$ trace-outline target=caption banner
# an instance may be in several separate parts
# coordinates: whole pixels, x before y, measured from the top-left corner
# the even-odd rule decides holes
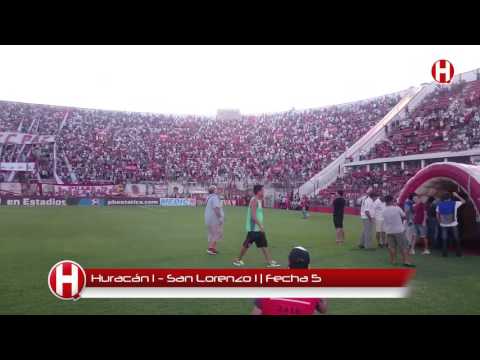
[[[48,277],[48,282],[52,294],[64,300],[82,298],[253,298],[261,297],[336,298],[402,298],[409,295],[408,283],[415,273],[412,269],[268,269],[137,269],[83,268],[77,263],[67,260],[58,263],[52,267]]]

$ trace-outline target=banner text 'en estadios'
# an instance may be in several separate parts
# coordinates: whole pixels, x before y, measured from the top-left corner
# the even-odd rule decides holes
[[[0,196],[0,205],[5,206],[43,207],[62,206],[148,206],[193,207],[197,205],[195,199],[171,198],[156,198],[146,197],[142,198],[116,197],[87,198],[85,197],[61,197],[33,196],[29,197],[25,196],[8,196]]]

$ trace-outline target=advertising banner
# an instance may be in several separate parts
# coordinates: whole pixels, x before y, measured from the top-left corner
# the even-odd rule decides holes
[[[163,206],[194,206],[197,204],[196,203],[195,199],[175,198],[161,198],[160,201],[160,205]]]
[[[69,197],[47,196],[23,196],[5,195],[0,197],[0,205],[5,206],[86,206],[90,207],[105,206],[196,206],[196,199],[164,198],[140,197],[126,197],[122,196],[112,197]]]
[[[113,198],[106,198],[104,204],[107,206],[145,206],[150,205],[170,207],[192,206],[196,206],[196,202],[195,199],[171,198],[162,198],[140,197],[133,198],[127,197],[117,197]]]
[[[5,196],[0,196],[0,205],[5,206],[12,206],[35,207],[44,207],[63,206],[67,206],[67,202],[65,198],[51,197],[43,197],[35,196],[27,197]]]
[[[72,206],[86,206],[90,207],[101,206],[105,206],[106,200],[107,199],[101,198],[67,198],[67,205]]]
[[[160,198],[144,198],[136,197],[138,198],[124,197],[116,197],[114,198],[107,198],[103,199],[104,201],[103,205],[108,206],[160,206]]]

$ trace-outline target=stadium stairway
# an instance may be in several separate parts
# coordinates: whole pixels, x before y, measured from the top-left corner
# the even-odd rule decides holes
[[[386,126],[396,119],[400,116],[405,116],[408,105],[408,111],[412,112],[425,96],[435,90],[434,85],[430,83],[417,87],[410,87],[400,101],[375,125],[362,137],[350,147],[346,151],[330,164],[315,175],[299,188],[299,196],[308,195],[306,196],[314,195],[331,185],[343,172],[343,168],[347,159],[354,159],[359,157],[361,151],[369,151],[373,146],[386,138]]]

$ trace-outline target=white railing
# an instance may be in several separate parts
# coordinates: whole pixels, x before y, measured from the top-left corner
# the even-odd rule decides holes
[[[476,147],[468,150],[458,151],[445,151],[429,153],[416,154],[410,155],[398,156],[383,158],[377,158],[352,162],[343,164],[345,167],[349,167],[371,165],[398,162],[403,162],[416,161],[438,159],[442,159],[442,161],[446,161],[445,159],[449,160],[453,158],[459,157],[463,157],[480,156],[480,147]]]
[[[74,184],[78,183],[78,179],[75,172],[72,167],[70,162],[69,162],[68,158],[64,152],[63,151],[62,156],[64,161],[67,167],[67,169],[69,173],[70,178]]]
[[[367,150],[373,146],[380,140],[386,136],[385,127],[404,110],[409,103],[419,95],[423,98],[427,94],[421,93],[424,87],[416,88],[412,87],[407,92],[405,96],[375,125],[362,137],[335,160],[299,188],[299,192],[300,196],[309,195],[313,192],[319,191],[327,187],[336,180],[343,170],[343,166],[347,158],[355,156],[360,150]],[[414,109],[410,108],[410,111]],[[417,104],[421,101],[419,100]]]

